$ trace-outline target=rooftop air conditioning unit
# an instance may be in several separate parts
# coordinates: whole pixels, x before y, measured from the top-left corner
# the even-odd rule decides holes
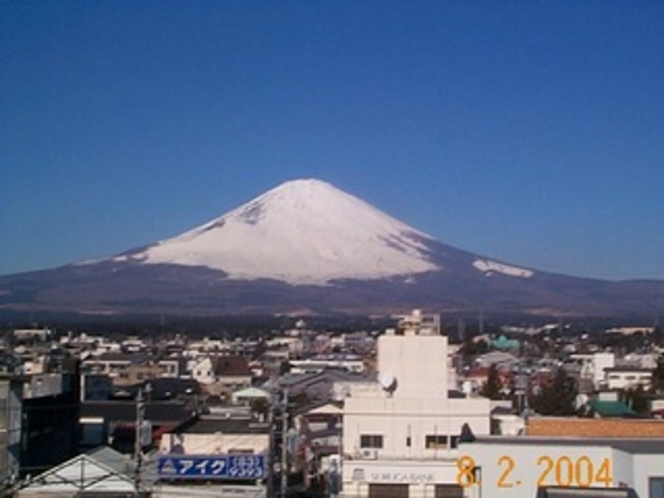
[[[377,459],[378,454],[377,449],[373,448],[368,448],[370,449],[362,449],[361,452],[362,459],[373,460]]]

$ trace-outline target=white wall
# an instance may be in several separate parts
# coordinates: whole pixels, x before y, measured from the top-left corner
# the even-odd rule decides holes
[[[634,488],[639,497],[649,497],[649,477],[655,477],[664,478],[664,469],[662,465],[664,449],[661,454],[637,455],[634,456],[633,473]]]
[[[361,398],[347,398],[344,410],[344,452],[358,457],[361,452],[360,441],[362,435],[383,435],[384,447],[377,450],[379,458],[436,458],[445,452],[440,449],[429,449],[425,448],[426,436],[433,435],[459,436],[463,425],[467,423],[475,434],[490,434],[489,400],[482,398],[456,399],[402,399],[385,397],[381,399]],[[405,444],[410,436],[411,446]]]
[[[436,398],[447,397],[448,385],[447,378],[448,372],[447,337],[438,335],[392,335],[386,334],[378,337],[377,368],[380,374],[389,373],[395,376],[398,384],[394,394],[394,398],[425,398],[432,397]]]
[[[507,442],[500,444],[470,443],[461,445],[459,459],[457,460],[458,478],[465,479],[467,474],[462,469],[467,467],[472,463],[479,469],[475,475],[476,482],[466,488],[466,497],[471,498],[487,497],[496,498],[531,498],[537,496],[538,484],[550,486],[576,487],[580,486],[605,487],[607,482],[600,482],[603,477],[611,478],[610,486],[615,486],[618,482],[615,478],[624,479],[628,478],[616,464],[613,457],[614,452],[611,448],[594,445],[591,441],[580,441],[578,445],[557,445],[544,442],[529,444],[511,444]],[[599,470],[607,470],[606,476]]]

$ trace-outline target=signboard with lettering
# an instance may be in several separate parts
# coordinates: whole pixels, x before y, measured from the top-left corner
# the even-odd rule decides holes
[[[158,474],[161,478],[174,479],[226,479],[249,480],[258,480],[266,477],[266,463],[264,455],[209,455],[205,456],[195,455],[169,455],[160,456],[157,463]]]
[[[346,461],[343,466],[344,480],[359,482],[389,484],[401,484],[405,483],[416,484],[427,484],[454,483],[457,467],[451,461],[441,462],[404,461],[399,464],[385,464],[381,462],[362,462]]]

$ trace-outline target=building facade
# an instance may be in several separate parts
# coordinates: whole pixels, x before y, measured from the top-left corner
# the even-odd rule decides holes
[[[494,437],[461,444],[460,454],[456,464],[456,479],[463,488],[465,498],[573,498],[664,498],[664,470],[661,465],[664,449],[660,439],[596,438],[587,439],[551,437],[543,438],[530,437],[500,438]]]
[[[371,385],[363,384],[355,389],[351,386],[344,401],[343,420],[343,464],[342,469],[343,497],[453,498],[462,496],[463,490],[456,481],[458,450],[459,441],[477,434],[490,434],[490,401],[486,399],[448,390],[448,338],[440,334],[439,317],[416,312],[402,320],[399,330],[389,330],[378,338],[377,353],[378,381]]]

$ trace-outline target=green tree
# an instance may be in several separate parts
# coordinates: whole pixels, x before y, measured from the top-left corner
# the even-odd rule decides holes
[[[575,401],[578,393],[576,380],[568,374],[563,368],[559,368],[550,384],[543,387],[539,393],[531,398],[530,405],[536,412],[542,415],[565,416],[574,415],[576,411]]]
[[[480,392],[481,395],[490,399],[495,400],[501,399],[502,382],[496,365],[492,364],[489,368],[487,375],[487,379],[482,388]]]
[[[653,372],[652,377],[652,386],[651,388],[654,393],[664,392],[664,360],[661,356],[658,361],[657,366]]]
[[[634,388],[624,392],[625,401],[631,408],[635,412],[641,414],[647,414],[650,410],[650,404],[648,395],[642,385],[638,385]]]

